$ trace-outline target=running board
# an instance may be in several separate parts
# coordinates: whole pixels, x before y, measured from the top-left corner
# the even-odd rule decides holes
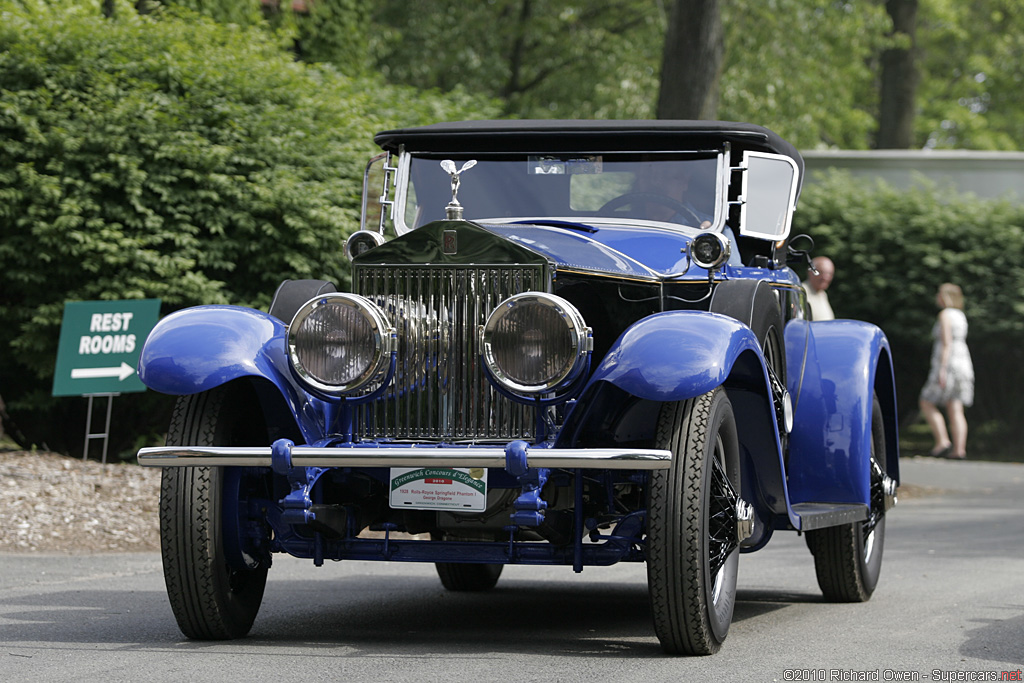
[[[807,531],[830,527],[848,523],[865,521],[868,517],[869,507],[863,504],[816,503],[799,503],[791,506],[791,511],[801,520],[797,530]]]

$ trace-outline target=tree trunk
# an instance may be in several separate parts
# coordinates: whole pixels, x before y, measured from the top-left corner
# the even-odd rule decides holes
[[[522,0],[516,24],[513,33],[515,37],[508,56],[509,70],[509,75],[500,95],[505,101],[507,111],[513,97],[521,92],[521,80],[522,70],[525,59],[526,34],[528,29],[531,13],[531,0]],[[510,110],[505,113],[510,114]]]
[[[901,40],[902,45],[885,50],[881,57],[881,76],[878,130],[876,141],[876,149],[907,149],[914,146],[914,123],[916,111],[916,91],[919,79],[916,63],[916,21],[918,0],[887,0],[886,8],[893,22],[893,37]]]
[[[717,115],[719,89],[724,53],[724,35],[719,0],[676,0],[671,9],[664,47],[657,115],[658,119],[715,119]]]

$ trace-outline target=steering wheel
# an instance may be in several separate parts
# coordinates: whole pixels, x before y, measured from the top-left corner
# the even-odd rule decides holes
[[[693,210],[684,204],[671,198],[657,193],[643,192],[630,192],[614,198],[605,203],[599,210],[598,214],[614,211],[626,205],[643,202],[651,202],[658,203],[684,215],[688,214],[694,221],[693,226],[700,226],[703,221]]]

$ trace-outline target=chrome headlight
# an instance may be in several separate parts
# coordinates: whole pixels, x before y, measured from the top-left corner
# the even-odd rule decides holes
[[[388,369],[395,333],[383,312],[372,302],[360,296],[344,293],[331,293],[311,299],[299,309],[288,328],[288,348],[291,364],[301,379],[315,389],[330,395],[340,395],[355,392],[377,379]]]
[[[494,379],[508,389],[519,393],[540,394],[552,391],[564,383],[576,378],[585,365],[586,354],[592,349],[591,331],[576,308],[561,297],[539,292],[526,292],[511,297],[502,302],[490,315],[481,330],[483,360]]]
[[[349,261],[353,261],[355,257],[385,243],[385,239],[380,233],[362,230],[351,234],[347,240],[345,246],[345,253]]]
[[[694,238],[690,246],[691,259],[700,267],[709,270],[718,268],[728,260],[731,252],[731,246],[728,239],[720,233],[712,232],[704,232]]]

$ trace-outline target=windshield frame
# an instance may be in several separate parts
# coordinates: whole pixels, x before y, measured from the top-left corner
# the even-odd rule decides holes
[[[722,232],[728,215],[728,200],[727,196],[730,170],[726,148],[654,151],[648,150],[630,151],[558,152],[494,151],[467,153],[443,153],[427,151],[410,152],[400,146],[396,177],[395,205],[393,209],[393,225],[397,235],[403,235],[417,228],[406,222],[407,208],[410,198],[411,175],[414,161],[440,164],[440,160],[451,159],[460,168],[471,158],[481,163],[496,159],[526,164],[531,157],[550,157],[577,158],[596,156],[609,159],[609,163],[638,160],[630,157],[663,157],[668,160],[684,160],[688,158],[714,160],[714,196],[711,203],[714,212],[709,226],[692,226],[666,220],[581,214],[557,216],[542,216],[525,213],[521,216],[493,216],[467,219],[487,224],[561,221],[595,226],[658,228],[685,234],[693,234],[710,231]],[[436,212],[444,207],[443,203],[432,209]],[[477,169],[469,169],[467,175],[471,174]],[[439,196],[431,202],[441,201]]]

